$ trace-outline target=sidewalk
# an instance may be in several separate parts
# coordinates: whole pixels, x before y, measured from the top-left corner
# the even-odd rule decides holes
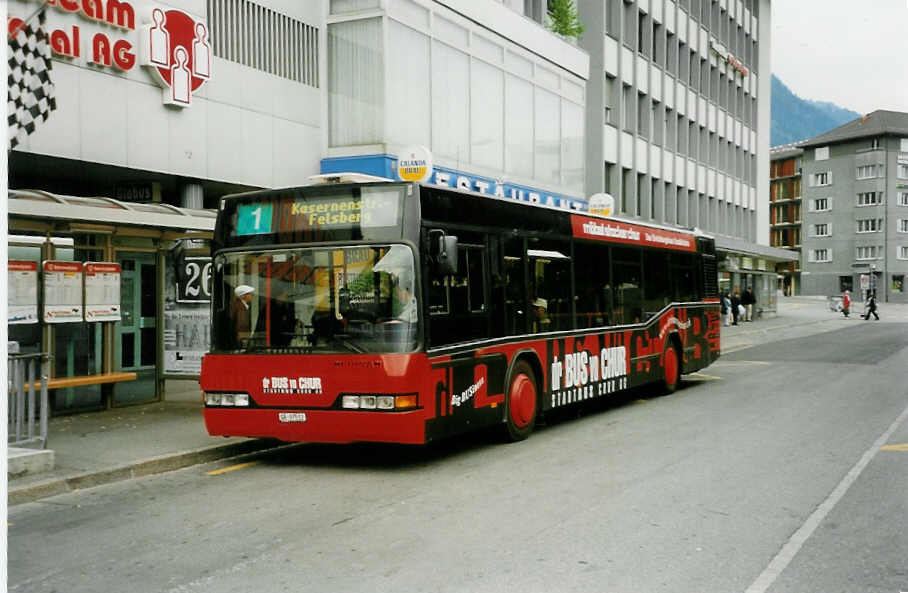
[[[53,450],[55,459],[53,470],[19,476],[8,475],[8,505],[19,504],[70,491],[137,477],[159,473],[279,446],[280,442],[264,439],[210,437],[203,426],[201,393],[197,389],[193,392],[185,391],[174,393],[171,401],[51,418],[48,427],[48,448]]]
[[[908,322],[908,304],[883,303],[879,305],[880,322],[872,320],[866,321],[860,317],[863,311],[863,302],[857,302],[852,305],[850,317],[845,318],[843,314],[829,310],[826,297],[802,296],[789,297],[779,296],[776,316],[751,322],[739,322],[738,326],[723,327],[721,338],[722,352],[725,353],[756,345],[822,333],[853,326],[856,323],[870,324],[884,322]]]
[[[277,440],[209,437],[202,421],[201,394],[193,383],[185,382],[185,389],[168,392],[169,401],[106,411],[51,418],[49,425],[48,445],[55,455],[54,470],[28,475],[8,476],[8,499],[10,506],[70,491],[181,468],[280,446]],[[876,321],[864,321],[859,317],[862,305],[858,303],[850,319],[829,310],[825,297],[779,297],[778,314],[774,317],[722,328],[722,350],[728,352],[755,345],[825,332],[861,324],[872,325]],[[882,322],[908,322],[908,306],[884,303],[879,306]]]

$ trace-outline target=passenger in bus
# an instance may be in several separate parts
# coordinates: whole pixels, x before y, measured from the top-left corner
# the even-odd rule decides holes
[[[239,348],[243,346],[244,341],[248,341],[252,334],[250,309],[254,294],[254,288],[248,285],[239,285],[234,290],[235,297],[231,303],[230,312],[231,327],[235,338],[235,347]]]
[[[544,332],[549,331],[550,325],[550,319],[547,312],[548,306],[546,299],[541,298],[537,298],[532,302],[533,310],[533,332]]]
[[[410,323],[416,323],[418,319],[417,301],[413,293],[413,283],[412,272],[409,270],[403,270],[398,276],[394,294],[394,311],[396,311],[394,317],[396,320],[403,321]]]

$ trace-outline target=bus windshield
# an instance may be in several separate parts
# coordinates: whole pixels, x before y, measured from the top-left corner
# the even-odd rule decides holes
[[[213,350],[223,352],[266,353],[383,353],[411,352],[417,347],[419,318],[417,304],[414,255],[410,247],[401,244],[347,247],[293,249],[219,254],[214,261]]]

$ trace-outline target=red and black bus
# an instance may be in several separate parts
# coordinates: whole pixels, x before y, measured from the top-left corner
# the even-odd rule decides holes
[[[338,182],[228,196],[221,201],[213,247],[212,351],[203,358],[201,386],[205,394],[204,420],[211,435],[269,437],[290,441],[346,443],[361,441],[420,444],[495,424],[512,440],[527,438],[541,414],[650,383],[654,389],[674,391],[682,375],[708,366],[720,355],[720,318],[714,240],[700,233],[608,218],[454,189],[393,181],[349,183],[339,174]]]

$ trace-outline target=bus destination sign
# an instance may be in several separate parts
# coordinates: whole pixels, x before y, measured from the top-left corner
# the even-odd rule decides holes
[[[307,197],[302,195],[278,196],[269,201],[240,204],[238,208],[235,235],[240,236],[311,230],[330,230],[360,228],[393,227],[398,223],[400,193],[397,187],[365,193],[361,196],[345,195]]]
[[[693,237],[686,234],[665,229],[653,228],[610,220],[599,219],[578,215],[572,215],[573,237],[650,247],[665,248],[691,252],[696,251],[696,245]]]

